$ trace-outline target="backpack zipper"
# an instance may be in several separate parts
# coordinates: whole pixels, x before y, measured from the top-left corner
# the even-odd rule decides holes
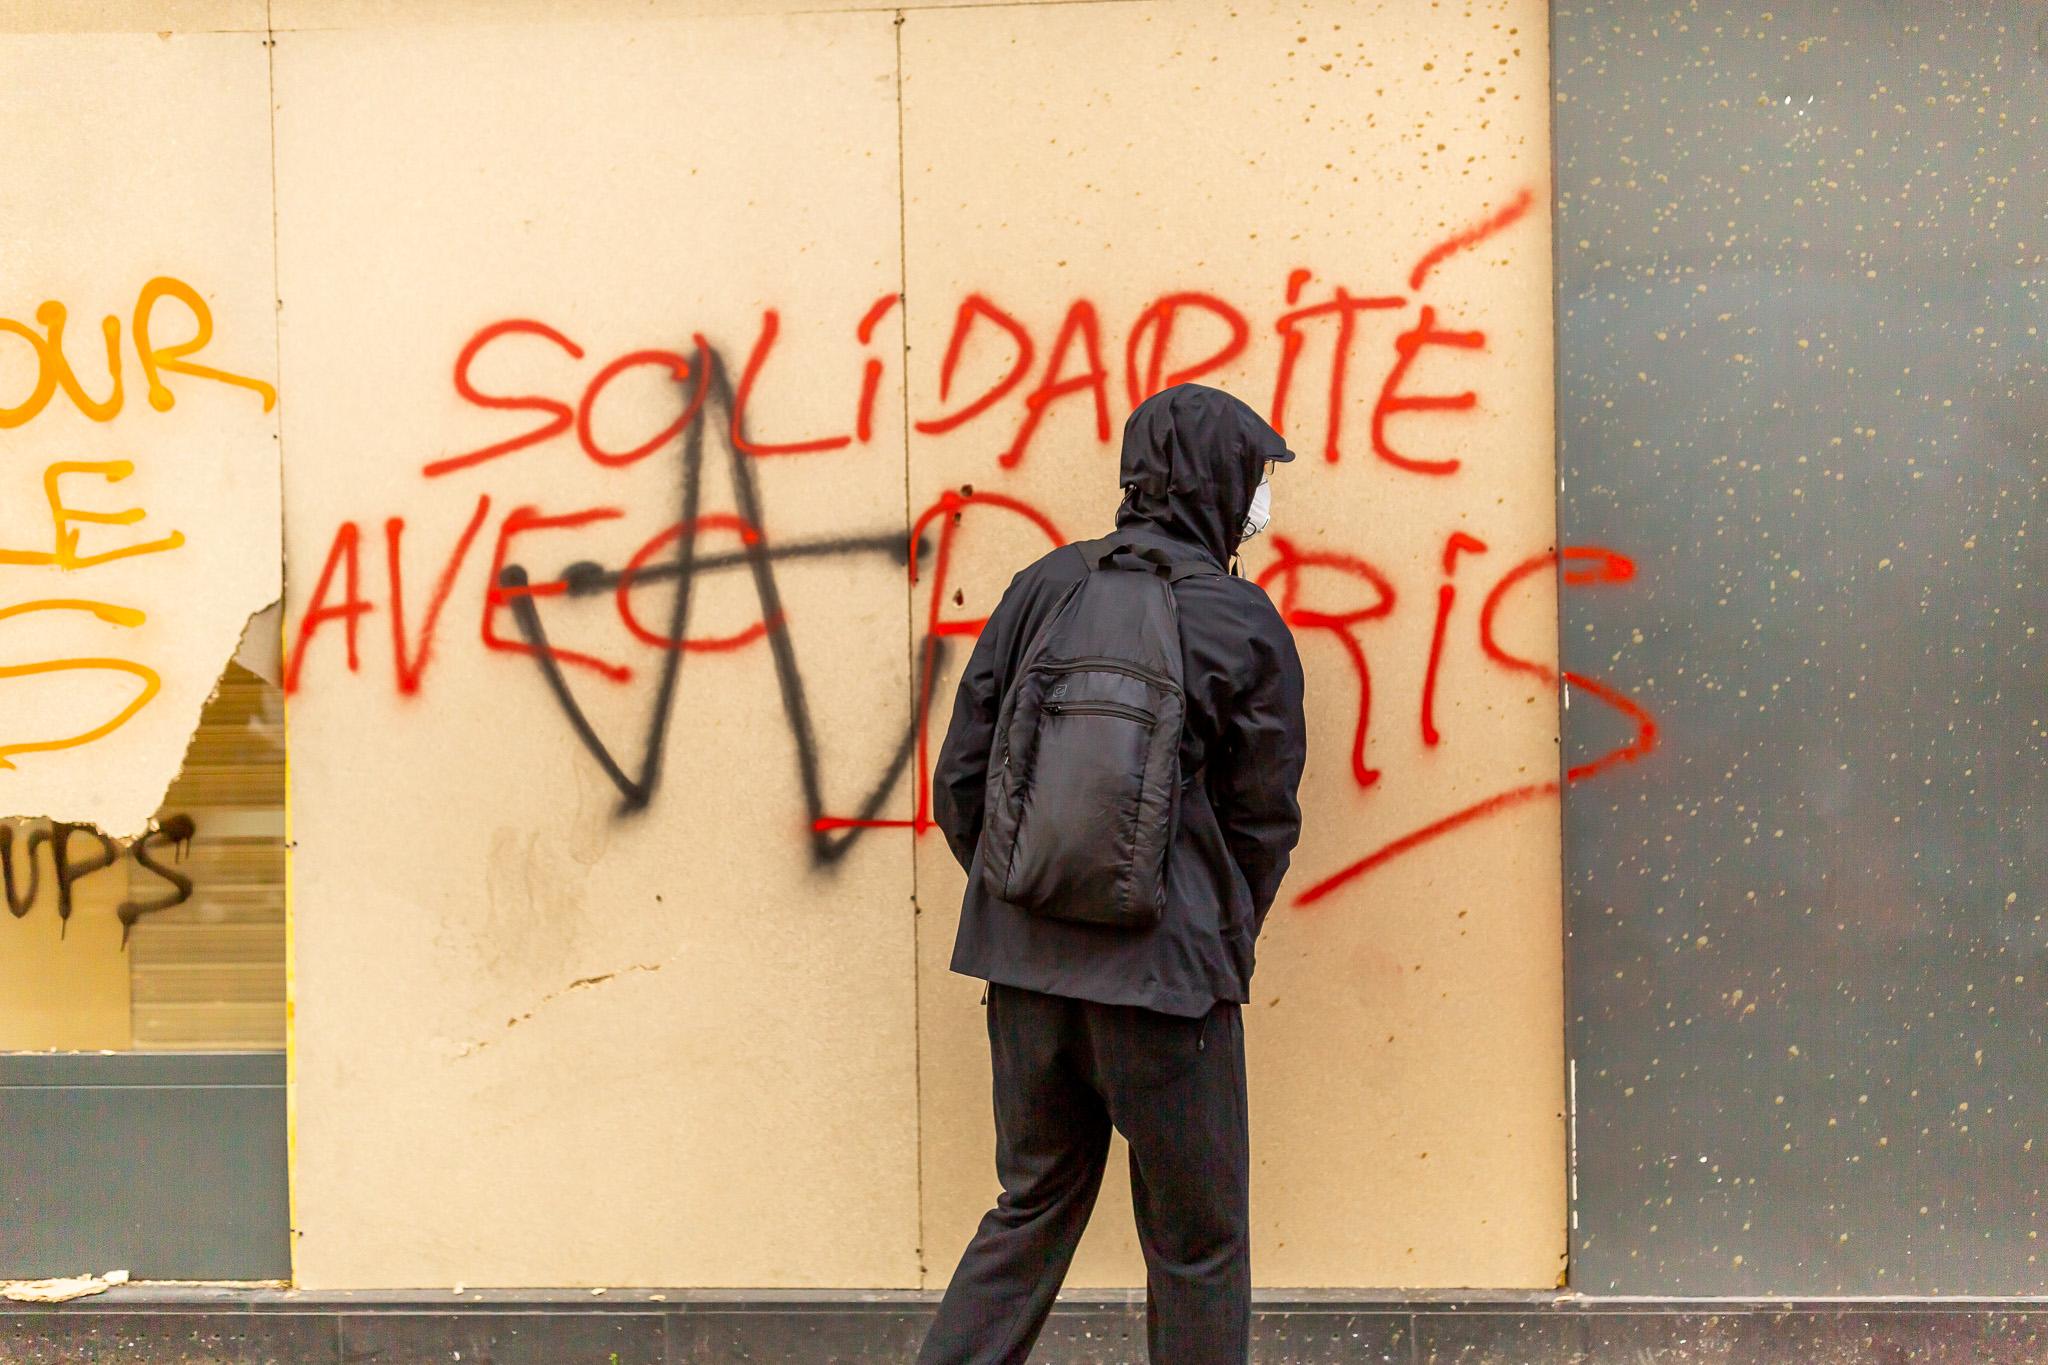
[[[1157,717],[1138,708],[1110,702],[1048,702],[1041,707],[1047,714],[1087,714],[1115,716],[1147,724],[1155,722]]]
[[[1106,671],[1119,673],[1150,682],[1167,690],[1177,693],[1181,690],[1169,677],[1120,660],[1101,658],[1085,658],[1053,664],[1039,664],[1038,670],[1049,673],[1062,673],[1078,671]]]

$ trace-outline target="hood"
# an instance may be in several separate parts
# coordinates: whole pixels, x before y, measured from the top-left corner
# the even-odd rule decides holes
[[[1277,432],[1244,402],[1216,388],[1185,382],[1165,389],[1142,402],[1131,414],[1124,427],[1120,474],[1126,497],[1117,515],[1117,527],[1149,526],[1204,547],[1220,566],[1227,566],[1238,545],[1243,522],[1259,480],[1263,461],[1290,462],[1294,457]]]

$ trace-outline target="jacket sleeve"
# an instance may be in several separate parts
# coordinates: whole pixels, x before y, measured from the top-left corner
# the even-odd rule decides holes
[[[1291,633],[1276,618],[1270,631],[1259,632],[1264,645],[1255,676],[1240,694],[1231,712],[1221,760],[1211,786],[1212,801],[1228,850],[1248,883],[1253,903],[1255,931],[1262,926],[1288,868],[1301,826],[1297,792],[1306,757],[1303,671]]]
[[[1003,692],[1002,664],[1009,652],[1007,641],[1014,630],[1018,584],[1014,580],[978,636],[958,685],[951,721],[935,762],[932,787],[933,817],[963,869],[970,869],[983,825],[986,777],[998,710]]]

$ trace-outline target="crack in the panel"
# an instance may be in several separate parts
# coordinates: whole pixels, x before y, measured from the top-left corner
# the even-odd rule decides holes
[[[555,1000],[576,990],[585,989],[634,973],[659,971],[681,955],[677,954],[653,963],[635,963],[615,970],[578,978],[559,988],[544,995],[525,1012],[508,1018],[503,1028],[508,1031],[529,1020],[539,1011]],[[454,1056],[459,1059],[473,1055],[491,1045],[496,1039],[476,1039],[464,1045]]]

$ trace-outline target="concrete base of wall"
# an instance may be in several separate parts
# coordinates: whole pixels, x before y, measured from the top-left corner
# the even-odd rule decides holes
[[[723,1365],[734,1363],[905,1362],[913,1358],[936,1297],[910,1293],[645,1291],[299,1292],[144,1283],[61,1305],[7,1305],[0,1309],[0,1358],[17,1365],[314,1365],[490,1362],[494,1365]],[[1547,1294],[1391,1294],[1356,1291],[1262,1293],[1256,1305],[1255,1365],[1327,1365],[1378,1362],[1399,1365],[1702,1364],[1755,1361],[1967,1361],[1982,1365],[2048,1360],[2048,1299],[1834,1300],[1626,1300]],[[1063,1297],[1033,1357],[1050,1365],[1125,1365],[1145,1359],[1143,1295],[1095,1293]]]

